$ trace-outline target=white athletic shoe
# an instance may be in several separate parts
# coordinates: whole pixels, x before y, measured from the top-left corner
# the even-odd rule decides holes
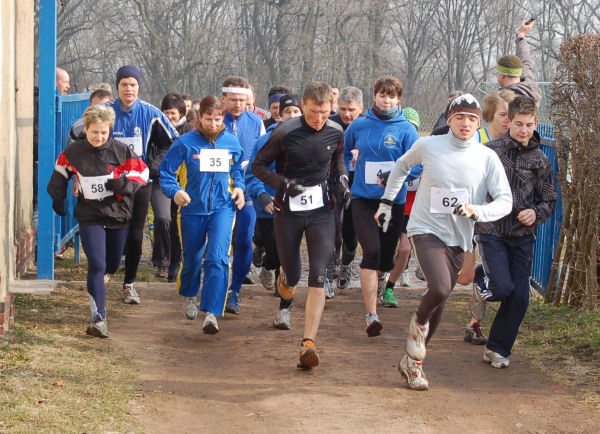
[[[383,327],[381,322],[378,317],[377,313],[372,312],[366,315],[365,319],[367,328],[366,327],[366,331],[369,337],[379,336]]]
[[[123,285],[122,296],[124,302],[128,304],[140,304],[140,297],[135,289],[134,284],[135,283],[131,283],[129,284],[125,284]]]
[[[406,269],[401,275],[399,281],[400,286],[405,287],[410,287],[411,285],[410,278],[410,274],[408,269]]]
[[[270,291],[274,290],[275,280],[275,270],[268,270],[262,266],[259,276],[260,281],[264,288]]]
[[[410,320],[409,329],[409,334],[406,341],[406,352],[413,360],[422,361],[426,358],[426,348],[425,343],[429,328],[429,322],[422,326],[417,324],[416,318],[416,313],[414,313]]]
[[[290,309],[280,309],[277,314],[275,321],[273,322],[273,326],[278,329],[283,330],[291,330],[291,326]]]
[[[207,311],[203,326],[203,332],[209,334],[214,334],[218,333],[219,330],[216,318],[214,314]]]
[[[378,277],[378,288],[377,297],[379,298],[383,295],[384,289],[385,291],[387,281],[389,276],[389,272],[386,272],[379,276]]]
[[[352,275],[352,261],[349,265],[340,264],[337,281],[337,289],[344,289],[348,287],[351,281]]]
[[[428,390],[428,382],[424,373],[422,367],[423,362],[411,359],[407,354],[401,360],[398,369],[403,377],[405,377],[407,380],[409,388],[413,390]]]
[[[184,314],[187,319],[192,320],[196,319],[198,314],[197,299],[196,297],[184,297],[183,310]]]
[[[509,359],[501,355],[486,348],[484,351],[483,358],[484,361],[491,364],[492,367],[500,369],[501,368],[505,368],[509,367],[510,363]]]
[[[333,281],[326,278],[324,284],[325,298],[327,299],[331,299],[335,297],[335,294],[333,288]]]

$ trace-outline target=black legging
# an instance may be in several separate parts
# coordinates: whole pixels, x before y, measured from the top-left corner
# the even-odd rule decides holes
[[[273,218],[257,218],[256,225],[259,230],[261,243],[265,250],[262,264],[265,269],[270,270],[275,270],[279,268],[280,264],[274,230]]]
[[[133,205],[133,211],[126,243],[125,274],[124,283],[132,283],[136,280],[137,271],[142,254],[143,232],[148,210],[152,188],[152,184],[149,183],[142,187],[135,193]]]
[[[290,213],[284,216],[276,214],[274,218],[274,229],[277,245],[277,250],[288,285],[293,286],[297,284],[301,276],[302,266],[300,254],[300,247],[303,235],[305,232],[309,263],[308,286],[313,287],[324,287],[326,267],[331,257],[335,244],[335,225],[332,213],[328,208],[324,207],[303,215]]]

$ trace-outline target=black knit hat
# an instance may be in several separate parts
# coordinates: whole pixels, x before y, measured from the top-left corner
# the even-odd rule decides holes
[[[279,108],[279,112],[280,116],[282,116],[285,108],[289,106],[297,106],[302,112],[301,99],[298,94],[285,94],[280,97],[279,101],[280,105]]]
[[[129,77],[135,78],[141,88],[141,75],[140,70],[136,67],[132,65],[125,65],[120,68],[117,72],[116,77],[116,87],[118,88],[119,83],[121,79]]]

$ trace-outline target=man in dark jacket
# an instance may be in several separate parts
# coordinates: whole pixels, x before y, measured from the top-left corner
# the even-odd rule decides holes
[[[510,354],[529,303],[529,278],[531,270],[536,227],[544,222],[552,215],[557,196],[551,163],[539,147],[540,137],[536,131],[537,123],[537,109],[533,99],[518,95],[509,105],[510,128],[503,136],[485,144],[497,153],[503,165],[510,184],[513,197],[513,207],[511,213],[497,221],[477,224],[475,237],[483,263],[476,268],[471,305],[472,315],[480,320],[484,315],[487,301],[501,301],[500,307],[490,330],[483,359],[496,368],[508,367]]]

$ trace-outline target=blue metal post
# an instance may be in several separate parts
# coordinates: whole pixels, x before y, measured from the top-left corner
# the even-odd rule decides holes
[[[46,188],[52,173],[55,160],[55,145],[56,141],[55,122],[56,68],[56,47],[57,15],[56,0],[40,0],[39,21],[39,108],[38,153],[39,162],[38,171],[38,202],[39,216],[37,234],[37,255],[38,279],[54,279],[54,268],[53,239],[55,222],[51,199],[46,192]]]

